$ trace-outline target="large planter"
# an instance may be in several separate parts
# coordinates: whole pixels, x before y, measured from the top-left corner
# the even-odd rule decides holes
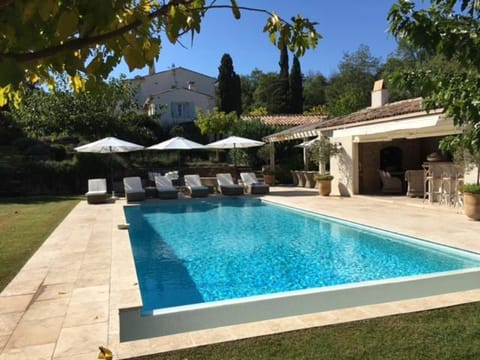
[[[464,214],[468,217],[473,220],[480,220],[480,194],[465,193],[463,194],[464,200]]]
[[[305,178],[304,173],[305,172],[296,170],[295,173],[297,177],[297,186],[302,187],[304,187],[306,179]]]
[[[264,182],[269,185],[273,186],[275,183],[275,175],[271,174],[265,174],[263,175],[264,179]]]
[[[306,171],[304,172],[305,180],[305,187],[308,188],[314,188],[315,186],[315,180],[314,175],[315,177],[316,172],[310,171]]]
[[[331,180],[317,180],[316,182],[318,186],[319,194],[323,196],[329,196],[331,192]]]

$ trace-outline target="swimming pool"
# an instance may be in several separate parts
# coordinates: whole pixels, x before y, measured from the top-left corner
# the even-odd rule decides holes
[[[197,304],[222,303],[230,299],[255,298],[315,289],[396,279],[400,279],[442,272],[452,272],[478,268],[480,264],[480,258],[476,255],[427,243],[423,241],[305,212],[300,212],[268,204],[257,199],[208,199],[202,200],[148,204],[125,208],[126,219],[130,224],[130,235],[143,303],[142,315],[161,313],[173,308]]]

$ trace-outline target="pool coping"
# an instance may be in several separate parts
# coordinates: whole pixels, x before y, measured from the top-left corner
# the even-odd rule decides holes
[[[123,208],[125,200],[118,200],[113,203],[98,205],[88,205],[84,200],[76,207],[50,236],[17,276],[0,295],[0,323],[6,325],[0,333],[0,360],[36,354],[40,357],[59,359],[73,358],[86,359],[98,354],[98,345],[108,346],[118,359],[170,351],[209,344],[376,317],[432,309],[476,301],[480,301],[480,289],[343,309],[221,327],[133,341],[119,343],[119,309],[139,307],[141,303],[132,253],[127,231],[118,229],[117,225],[125,223]],[[474,252],[480,254],[480,244],[475,236],[480,228],[480,223],[469,222],[463,215],[425,206],[423,214],[412,208],[406,210],[393,204],[365,200],[360,197],[344,198],[322,198],[304,189],[298,192],[293,188],[272,188],[272,193],[263,198],[277,203],[327,215],[419,238],[421,234],[431,232],[427,240]],[[391,213],[392,209],[397,212],[394,223],[387,218],[374,220],[375,216],[365,214],[367,208],[378,215]],[[75,316],[80,308],[85,308],[89,316],[96,314],[87,320],[87,316]],[[453,235],[445,236],[452,227],[455,231]],[[420,220],[431,223],[426,226]],[[401,231],[403,225],[408,231]],[[75,256],[65,258],[66,254]]]

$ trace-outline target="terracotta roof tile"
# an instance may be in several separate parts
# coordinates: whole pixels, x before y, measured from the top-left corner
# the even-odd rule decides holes
[[[386,122],[393,117],[405,115],[424,111],[422,107],[422,98],[416,98],[392,103],[376,108],[369,107],[347,115],[305,124],[290,128],[286,130],[267,136],[266,139],[283,139],[285,140],[302,136],[294,136],[297,134],[312,132],[319,129],[341,127],[347,125],[372,121],[380,121],[384,118]]]
[[[248,115],[240,117],[242,120],[249,121],[255,119],[260,119],[264,123],[269,125],[278,126],[294,126],[298,125],[315,123],[326,119],[326,116],[316,115],[279,115],[257,116],[252,116]]]

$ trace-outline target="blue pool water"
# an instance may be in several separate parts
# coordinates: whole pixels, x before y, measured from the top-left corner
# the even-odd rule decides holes
[[[265,203],[257,199],[208,199],[204,200],[167,202],[125,208],[136,267],[145,312],[157,309],[192,304],[328,286],[402,277],[479,267],[480,258],[472,254],[440,249],[403,236],[376,230],[313,214],[294,211]]]

